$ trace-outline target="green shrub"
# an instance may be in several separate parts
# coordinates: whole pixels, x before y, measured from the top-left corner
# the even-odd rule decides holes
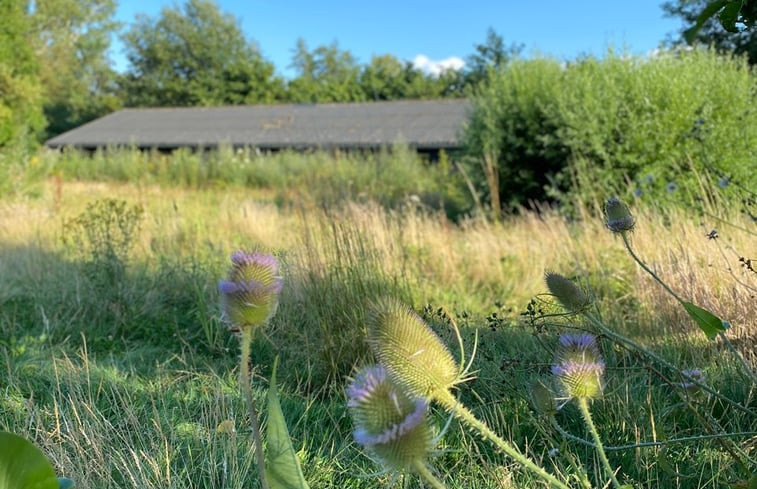
[[[466,134],[468,163],[474,171],[489,147],[497,151],[502,202],[523,204],[530,200],[551,199],[572,204],[577,199],[587,203],[600,202],[610,191],[626,197],[644,192],[653,198],[676,192],[690,202],[701,197],[702,178],[729,179],[748,188],[757,186],[757,173],[752,171],[757,145],[757,114],[753,109],[757,86],[754,74],[743,59],[720,56],[711,51],[695,50],[690,52],[665,52],[646,58],[625,56],[610,52],[602,60],[590,57],[563,65],[553,60],[541,59],[515,62],[507,69],[493,74],[474,96],[474,113]],[[485,179],[481,173],[472,171],[479,187],[485,188]]]

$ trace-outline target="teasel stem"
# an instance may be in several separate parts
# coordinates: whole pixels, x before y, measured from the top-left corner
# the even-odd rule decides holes
[[[258,413],[253,398],[251,386],[251,377],[249,365],[253,328],[242,328],[241,336],[240,377],[240,382],[250,414],[252,426],[252,433],[255,449],[255,456],[258,468],[259,478],[261,489],[269,489],[265,473],[265,467],[262,440],[259,418]]]
[[[582,314],[604,335],[624,345],[629,348],[640,352],[682,377],[684,377],[680,369],[663,358],[659,355],[630,339],[622,335],[615,332],[606,326],[590,312],[584,311]],[[757,413],[746,407],[721,394],[707,385],[693,378],[686,377],[686,381],[696,385],[704,391],[730,405],[736,409],[745,413],[751,416],[757,416]]]
[[[683,306],[686,302],[674,291],[654,272],[636,255],[631,246],[626,233],[620,233],[626,249],[639,266],[650,275],[672,296]],[[719,331],[718,335],[732,354],[736,357],[745,373],[750,379],[753,385],[757,385],[757,375],[747,363],[741,354],[737,351],[723,331]]]
[[[643,442],[624,445],[608,446],[603,446],[605,452],[621,451],[642,448],[661,447],[673,444],[710,440],[724,438],[752,437],[757,435],[756,431],[750,431],[746,432],[740,432],[692,436],[652,442]],[[550,421],[553,428],[565,438],[576,443],[592,448],[596,448],[595,443],[570,433],[563,428],[553,417]]]
[[[625,233],[620,233],[622,237],[625,247],[634,260],[638,263],[641,268],[649,274],[670,294],[680,303],[685,302],[663,281],[636,255],[631,246],[628,240],[627,233],[623,232]]]
[[[460,421],[477,431],[482,437],[487,439],[503,452],[517,462],[547,482],[553,487],[563,489],[571,489],[568,485],[562,482],[517,450],[512,444],[503,439],[488,427],[484,422],[477,419],[473,413],[456,399],[449,390],[445,390],[434,396],[434,397],[441,405]]]
[[[424,480],[430,484],[432,488],[437,489],[446,489],[446,486],[434,476],[426,465],[422,460],[414,460],[413,467]]]
[[[620,484],[615,475],[615,473],[607,457],[600,438],[593,421],[588,404],[588,399],[584,398],[577,398],[576,400],[581,413],[594,441],[595,448],[600,458],[602,465],[609,476],[615,488],[619,488]]]

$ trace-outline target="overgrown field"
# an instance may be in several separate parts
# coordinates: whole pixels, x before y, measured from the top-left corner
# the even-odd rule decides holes
[[[428,321],[454,353],[458,349],[449,318],[459,323],[468,354],[478,334],[474,380],[459,386],[459,398],[494,429],[553,474],[585,474],[595,488],[600,466],[593,449],[560,434],[531,404],[531,389],[536,380],[554,387],[550,372],[559,333],[590,328],[579,317],[564,314],[547,292],[543,273],[550,270],[572,278],[594,299],[594,308],[605,324],[657,353],[680,369],[700,369],[711,387],[743,408],[739,409],[708,393],[681,391],[680,383],[644,356],[603,336],[598,340],[607,365],[603,397],[591,405],[603,443],[617,446],[726,433],[722,436],[607,451],[620,479],[642,488],[722,488],[757,471],[757,402],[754,385],[721,339],[708,340],[671,297],[627,256],[620,239],[606,228],[597,210],[579,206],[569,219],[548,208],[493,221],[478,216],[452,221],[436,206],[403,190],[387,205],[351,195],[332,204],[236,185],[175,186],[142,180],[138,183],[77,181],[57,176],[1,200],[0,211],[0,428],[27,436],[51,458],[57,470],[85,488],[226,488],[257,487],[249,423],[238,383],[238,344],[220,320],[217,283],[226,272],[229,254],[237,249],[272,251],[281,260],[284,285],[277,314],[252,349],[255,394],[262,403],[274,356],[279,355],[282,405],[306,478],[312,488],[384,488],[393,475],[370,476],[380,470],[354,442],[343,389],[353,369],[370,361],[364,330],[365,308],[371,300],[388,295],[404,300]],[[713,185],[708,191],[722,196],[697,209],[668,206],[631,206],[637,224],[630,236],[635,251],[679,294],[731,322],[727,336],[753,370],[757,367],[757,288],[755,224],[749,205]],[[505,457],[453,421],[430,464],[449,488],[545,487]],[[571,403],[556,414],[561,427],[577,437],[590,438]],[[440,428],[448,417],[441,409],[432,413]],[[404,479],[408,487],[422,487],[413,475]]]

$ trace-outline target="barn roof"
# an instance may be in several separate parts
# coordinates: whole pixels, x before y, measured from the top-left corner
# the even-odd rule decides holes
[[[419,149],[459,148],[461,133],[470,109],[469,101],[459,99],[447,100],[309,104],[176,108],[146,108],[124,109],[95,120],[48,140],[45,145],[54,148],[69,146],[87,149],[109,146],[135,146],[139,148],[173,149],[180,147],[215,147],[222,143],[237,146],[250,146],[266,149],[342,148],[346,149],[373,148],[400,143]]]

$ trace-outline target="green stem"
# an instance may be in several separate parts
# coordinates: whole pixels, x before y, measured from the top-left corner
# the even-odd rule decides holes
[[[490,441],[503,452],[554,487],[562,489],[570,489],[570,487],[566,484],[547,472],[527,457],[521,453],[510,443],[500,437],[495,433],[483,422],[477,419],[474,414],[463,405],[459,403],[449,390],[445,390],[439,395],[435,397],[439,403],[459,420],[475,430],[483,437]]]
[[[579,408],[586,424],[594,440],[596,450],[600,458],[602,464],[605,470],[611,479],[615,488],[619,488],[620,484],[616,477],[613,469],[610,464],[605,452],[598,433],[592,419],[588,404],[588,400],[585,398],[578,398],[577,401]]]
[[[613,331],[586,310],[583,314],[601,333],[626,346],[642,353],[665,367],[675,373],[686,381],[692,383],[711,395],[727,403],[736,409],[752,416],[757,416],[757,413],[723,395],[711,388],[707,385],[691,377],[684,377],[680,369],[657,354],[628,338]]]
[[[751,431],[749,432],[740,432],[704,435],[698,435],[653,442],[644,442],[632,444],[613,446],[605,446],[603,447],[606,452],[627,450],[640,448],[653,447],[660,447],[671,444],[724,438],[743,437],[752,437],[757,435],[757,432]],[[585,446],[596,448],[596,445],[592,442],[567,432],[553,417],[550,422],[555,430],[567,439]]]
[[[241,388],[244,393],[247,405],[250,412],[250,417],[252,425],[252,434],[254,442],[256,460],[258,468],[261,489],[269,489],[265,473],[265,468],[262,439],[258,413],[254,403],[251,386],[251,378],[249,366],[250,349],[252,338],[252,331],[248,328],[243,328],[241,342],[240,378]]]
[[[639,265],[644,270],[649,274],[670,294],[680,303],[683,304],[684,302],[674,291],[651,270],[640,258],[636,255],[631,247],[627,237],[627,233],[623,232],[621,235],[626,249],[632,257]]]
[[[753,385],[757,385],[757,375],[747,363],[743,357],[736,349],[733,345],[728,337],[721,331],[719,335],[721,339],[729,350],[739,361],[743,369],[747,375],[750,379]]]
[[[434,476],[422,460],[415,460],[413,464],[414,469],[419,473],[419,475],[435,489],[446,489],[446,486]]]
[[[682,305],[686,304],[684,300],[678,295],[660,278],[635,254],[632,248],[625,232],[621,234],[626,249],[632,257],[639,265],[644,270],[649,274],[671,295]],[[719,334],[722,339],[730,351],[739,361],[744,371],[751,380],[753,384],[757,384],[757,376],[746,362],[742,356],[733,346],[725,334],[721,331]]]

